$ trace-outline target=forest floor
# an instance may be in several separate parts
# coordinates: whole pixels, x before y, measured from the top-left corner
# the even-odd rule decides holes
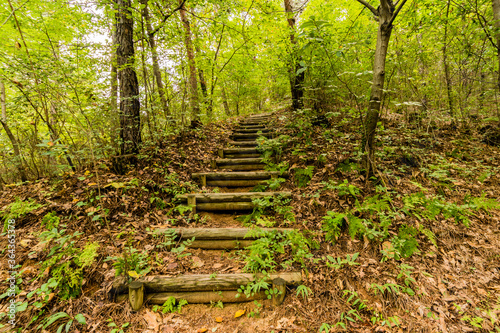
[[[268,217],[275,226],[299,228],[308,240],[305,253],[297,253],[293,243],[275,255],[272,270],[302,270],[304,288],[289,290],[282,306],[274,309],[268,301],[235,304],[185,305],[178,312],[164,313],[147,304],[137,313],[133,313],[128,302],[118,303],[109,300],[117,260],[126,252],[143,262],[146,276],[209,273],[233,273],[245,271],[245,252],[215,252],[208,255],[202,250],[186,250],[180,255],[162,248],[163,239],[154,235],[154,228],[174,226],[185,227],[237,226],[233,215],[200,214],[192,217],[178,208],[174,195],[199,191],[190,174],[212,170],[209,162],[228,141],[237,119],[214,123],[145,146],[135,166],[122,175],[115,174],[109,161],[98,161],[86,169],[51,180],[45,179],[18,186],[13,184],[0,193],[0,209],[5,218],[15,218],[18,295],[17,327],[23,332],[45,331],[55,333],[62,323],[76,332],[147,332],[312,332],[324,331],[375,332],[500,332],[500,148],[483,144],[476,128],[466,132],[446,124],[409,128],[396,115],[379,129],[378,168],[377,179],[366,180],[357,169],[360,137],[357,119],[338,114],[309,121],[307,117],[280,110],[274,114],[273,126],[282,137],[274,142],[276,150],[283,150],[277,161],[288,162],[289,175],[278,190],[293,192],[292,207],[296,222],[287,221],[280,215]],[[11,276],[6,250],[2,251],[0,279],[5,282]],[[0,302],[1,313],[7,312],[10,298],[3,293]],[[8,249],[8,237],[4,234],[0,239],[0,248]],[[8,331],[7,317],[3,316],[3,331]],[[245,315],[235,318],[237,310],[246,310]],[[3,282],[0,293],[6,292],[9,285]],[[28,207],[20,201],[34,200]]]

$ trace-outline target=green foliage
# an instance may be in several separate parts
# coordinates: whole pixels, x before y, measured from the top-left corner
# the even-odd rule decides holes
[[[313,176],[314,166],[308,166],[304,169],[295,169],[295,179],[298,187],[303,187],[307,185],[312,178]]]
[[[341,232],[341,228],[344,223],[344,219],[346,218],[346,214],[339,213],[332,211],[328,211],[326,216],[323,217],[322,230],[326,232],[325,237],[327,241],[335,242],[339,237]]]
[[[292,201],[279,195],[277,196],[268,196],[260,198],[256,198],[252,200],[254,207],[252,213],[248,215],[237,218],[246,224],[252,223],[259,224],[263,223],[270,226],[267,220],[263,219],[264,215],[275,214],[282,217],[287,222],[295,222],[295,216],[292,207],[288,204]]]
[[[114,319],[110,318],[106,320],[109,322],[107,326],[113,329],[108,333],[124,333],[126,330],[130,325],[129,321],[123,324],[119,327],[118,326],[113,320]]]
[[[141,276],[146,275],[151,269],[149,266],[149,259],[148,255],[146,251],[140,252],[136,249],[132,247],[125,247],[125,249],[122,256],[108,256],[104,261],[114,261],[112,265],[115,269],[115,275],[118,276],[122,275],[131,278],[130,274]]]
[[[55,212],[50,212],[45,215],[42,220],[42,227],[44,227],[48,230],[51,230],[55,228],[59,228],[60,218],[57,216]]]
[[[326,265],[331,268],[337,269],[337,270],[342,268],[345,266],[343,265],[348,265],[350,267],[360,264],[355,262],[359,255],[359,253],[354,253],[352,256],[348,254],[345,259],[340,258],[340,257],[336,258],[330,257],[332,256],[327,256],[327,258]]]
[[[45,288],[50,288],[57,291],[59,295],[62,299],[66,299],[80,295],[82,285],[84,268],[91,266],[97,254],[99,247],[98,243],[87,243],[82,250],[75,245],[76,240],[82,233],[76,232],[72,235],[65,235],[65,230],[58,230],[55,228],[50,231],[41,232],[40,237],[51,245],[47,256],[47,260],[42,263],[42,270],[50,269],[51,278]]]
[[[163,313],[163,314],[170,313],[181,313],[182,309],[183,306],[188,304],[188,303],[185,299],[176,300],[176,298],[171,296],[165,301],[163,305],[159,306],[157,305],[153,306],[153,311],[155,312],[159,311]]]
[[[311,289],[308,287],[304,285],[299,285],[297,288],[296,292],[297,296],[301,296],[304,299],[308,299],[308,298],[312,293]]]
[[[39,208],[44,206],[41,204],[37,204],[34,199],[22,200],[20,198],[16,197],[15,201],[8,205],[4,211],[0,211],[0,213],[4,222],[4,231],[7,230],[7,221],[12,219],[16,220],[26,215]]]
[[[267,180],[263,181],[263,184],[260,184],[256,186],[252,189],[252,191],[257,192],[264,192],[269,189],[273,191],[277,190],[282,186],[280,185],[286,181],[284,178],[272,178]]]
[[[336,184],[331,180],[327,182],[322,182],[323,185],[325,190],[334,190],[338,191],[338,195],[341,197],[351,195],[352,197],[356,197],[360,192],[360,189],[354,185],[350,184],[349,184],[347,180],[345,180],[341,183]]]
[[[65,312],[58,312],[44,319],[44,321],[39,325],[37,329],[42,329],[44,330],[53,324],[61,320],[66,321],[59,325],[56,333],[69,332],[72,326],[74,321],[81,325],[86,325],[86,321],[84,316],[82,314],[78,314],[73,318]]]
[[[300,232],[295,230],[282,232],[276,231],[264,231],[257,228],[251,230],[248,236],[259,236],[253,243],[240,253],[246,263],[244,269],[246,271],[255,273],[263,271],[268,272],[276,270],[277,264],[276,260],[279,256],[284,260],[279,264],[285,269],[291,267],[294,263],[298,263],[304,268],[306,259],[313,257],[310,251],[318,246],[314,241],[307,238]]]
[[[276,138],[268,138],[260,136],[257,140],[258,144],[257,149],[262,155],[263,159],[269,159],[273,156],[275,160],[278,160],[281,156],[285,147],[289,146],[291,140],[290,136],[286,135],[281,135]]]

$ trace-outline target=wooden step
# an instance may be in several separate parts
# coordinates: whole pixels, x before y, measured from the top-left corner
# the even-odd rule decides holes
[[[234,132],[237,133],[259,133],[257,132],[268,133],[274,131],[268,128],[255,128],[251,129],[245,128],[242,129],[238,129]]]
[[[218,150],[218,154],[220,158],[257,158],[261,156],[261,153],[255,148],[226,148],[224,149],[220,149]]]
[[[220,301],[224,303],[246,302],[258,299],[266,299],[267,295],[264,291],[257,293],[252,298],[247,298],[244,294],[238,295],[238,289],[251,283],[262,280],[269,283],[269,287],[280,291],[273,300],[273,305],[280,305],[283,301],[287,286],[296,287],[302,283],[302,272],[294,272],[272,273],[268,275],[243,273],[231,274],[202,274],[182,275],[174,277],[160,276],[144,277],[128,284],[125,278],[116,278],[110,293],[110,298],[120,302],[128,298],[134,311],[138,311],[142,306],[145,299],[152,304],[163,304],[170,297],[187,300],[190,304],[215,302]]]
[[[291,198],[291,192],[235,192],[233,193],[201,193],[182,195],[176,197],[187,202],[188,205],[193,207],[193,214],[198,210],[207,211],[241,211],[252,210],[254,206],[251,199],[261,198],[269,196],[274,197],[281,196],[285,198]]]
[[[257,121],[252,121],[240,122],[239,125],[242,126],[254,126],[256,125],[263,126],[268,124],[268,121],[266,120],[259,121],[255,120]]]
[[[229,140],[228,145],[238,147],[257,147],[258,145],[257,141],[253,140],[249,140],[247,141],[230,141]]]
[[[169,232],[173,232],[176,236],[176,240],[187,239],[194,239],[194,241],[186,243],[186,246],[190,248],[197,248],[211,250],[226,250],[243,249],[251,245],[253,241],[275,231],[280,232],[295,230],[288,228],[264,228],[252,233],[250,228],[159,228],[154,231],[155,234],[160,234]]]
[[[259,134],[255,133],[235,133],[230,136],[234,141],[243,141],[254,140],[260,137],[272,138],[274,135],[274,133],[263,133]]]
[[[280,176],[280,172],[268,171],[262,171],[258,172],[229,172],[207,173],[196,173],[192,174],[192,178],[199,180],[202,186],[236,187],[252,187],[261,184],[265,183],[266,180]]]
[[[212,168],[217,169],[217,168],[221,169],[244,170],[259,170],[263,169],[266,165],[262,162],[263,158],[232,158],[230,159],[222,159],[212,160]]]

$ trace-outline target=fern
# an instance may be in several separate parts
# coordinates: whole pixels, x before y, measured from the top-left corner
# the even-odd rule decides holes
[[[296,169],[295,172],[295,177],[297,184],[298,187],[303,187],[307,185],[312,178],[313,176],[314,166],[309,166],[304,169]]]
[[[343,225],[346,214],[338,213],[332,211],[328,211],[326,216],[323,217],[322,230],[326,232],[325,237],[326,241],[336,241],[340,235],[342,225]]]

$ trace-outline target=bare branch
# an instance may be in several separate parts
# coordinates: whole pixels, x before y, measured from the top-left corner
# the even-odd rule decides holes
[[[408,0],[403,0],[401,4],[396,10],[389,21],[387,26],[390,27],[393,23],[400,11],[407,1]]]
[[[163,26],[166,22],[168,18],[172,16],[174,13],[182,8],[183,8],[184,4],[185,4],[186,0],[182,0],[182,1],[178,7],[174,9],[171,13],[165,16],[164,17],[157,28],[149,34],[150,36],[150,37],[155,35]]]
[[[376,16],[380,15],[379,14],[377,9],[371,5],[365,0],[357,0],[358,2],[362,4],[367,8]]]

